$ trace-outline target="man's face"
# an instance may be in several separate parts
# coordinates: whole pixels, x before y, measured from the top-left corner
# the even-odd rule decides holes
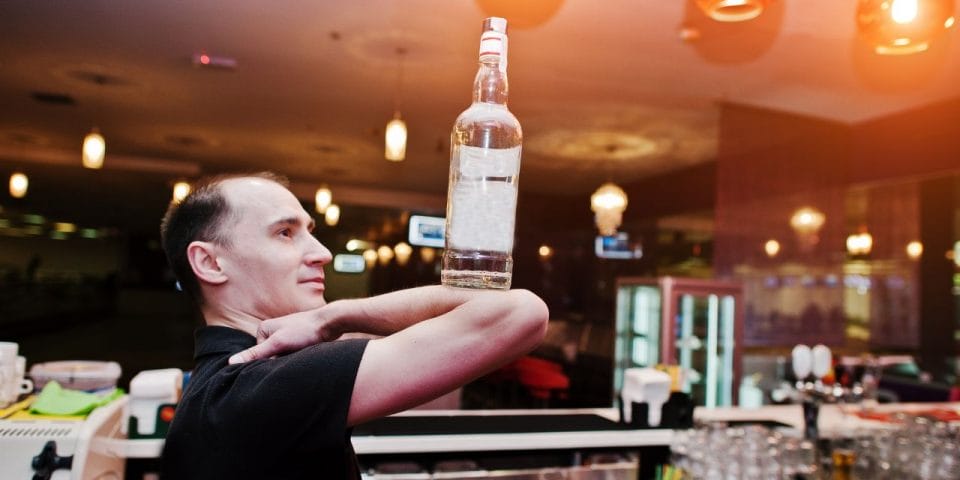
[[[230,244],[220,248],[218,259],[228,279],[225,285],[224,307],[261,318],[271,318],[323,306],[326,302],[323,295],[325,288],[323,266],[331,260],[331,253],[311,234],[315,223],[292,193],[278,183],[258,178],[239,178],[225,181],[220,187],[232,213],[221,227]]]

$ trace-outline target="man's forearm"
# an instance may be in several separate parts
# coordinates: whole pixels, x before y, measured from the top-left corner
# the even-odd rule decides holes
[[[340,329],[344,333],[350,332],[365,333],[385,336],[399,331],[427,319],[439,316],[450,311],[468,301],[483,295],[495,295],[499,292],[453,288],[437,285],[397,291],[368,298],[342,300],[331,303],[328,307],[334,307],[336,315],[341,323]]]

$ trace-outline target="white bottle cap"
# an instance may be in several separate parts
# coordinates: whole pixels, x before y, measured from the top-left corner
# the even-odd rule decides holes
[[[507,21],[505,18],[497,17],[488,17],[484,22],[484,31],[490,31],[490,30],[506,34],[507,32]]]

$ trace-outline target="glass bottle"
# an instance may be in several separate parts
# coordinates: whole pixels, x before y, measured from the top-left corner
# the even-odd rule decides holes
[[[513,262],[512,255],[522,134],[518,120],[507,108],[508,85],[506,72],[507,60],[506,19],[492,17],[485,20],[480,46],[479,67],[473,86],[472,104],[456,120],[451,137],[451,158],[446,217],[446,243],[442,263],[441,282],[448,286],[489,289],[510,289]]]

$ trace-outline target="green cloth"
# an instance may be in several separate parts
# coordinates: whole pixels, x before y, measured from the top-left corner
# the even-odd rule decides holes
[[[87,415],[96,408],[107,404],[123,395],[123,390],[118,388],[100,395],[75,390],[65,389],[56,381],[50,381],[44,387],[29,411],[34,414],[51,415]]]

